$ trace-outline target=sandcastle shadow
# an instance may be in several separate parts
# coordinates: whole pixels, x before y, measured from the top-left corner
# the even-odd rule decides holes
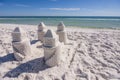
[[[29,43],[34,44],[40,40],[33,40]]]
[[[0,64],[6,62],[11,61],[15,61],[14,54],[12,53],[10,53],[2,57],[0,57]]]
[[[22,73],[38,73],[38,72],[46,69],[49,68],[45,63],[44,58],[43,56],[42,58],[38,58],[27,62],[19,65],[19,66],[10,71],[6,73],[4,77],[17,77]]]
[[[38,42],[39,41],[41,40],[33,40],[30,42],[31,44],[32,45]],[[43,46],[43,44],[40,45],[35,47],[38,48],[42,48]]]

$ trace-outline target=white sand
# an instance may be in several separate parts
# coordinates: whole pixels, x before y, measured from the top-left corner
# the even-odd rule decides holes
[[[37,38],[37,25],[33,26],[34,25],[27,25],[7,24],[0,24],[0,80],[120,80],[120,30],[104,29],[91,29],[71,28],[67,28],[66,31],[67,29],[68,38],[72,44],[68,45],[67,45],[63,47],[64,51],[60,54],[64,56],[65,63],[64,61],[60,66],[58,66],[50,68],[44,64],[43,55],[43,50],[40,42],[36,42]],[[31,47],[33,52],[28,58],[21,62],[15,61],[13,54],[12,45],[11,40],[12,42],[11,33],[15,27],[21,27],[27,30],[30,39],[32,43]],[[55,30],[56,30],[56,27],[47,27]]]

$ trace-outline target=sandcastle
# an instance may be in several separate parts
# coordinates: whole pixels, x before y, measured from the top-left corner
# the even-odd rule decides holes
[[[22,28],[16,27],[14,31],[12,33],[12,39],[13,39],[12,43],[14,54],[14,58],[15,56],[16,60],[20,61],[24,59],[25,57],[26,56],[30,54],[31,52],[30,46],[30,42],[28,38],[27,39],[27,34],[26,33]]]
[[[60,47],[59,38],[54,31],[50,30],[48,30],[45,35],[44,38],[44,42],[43,43],[44,47],[44,51],[45,63],[49,66],[51,67],[59,64],[60,59],[59,58],[60,50],[61,52]]]
[[[38,26],[38,32],[37,30],[38,36],[38,40],[42,41],[43,43],[43,38],[46,32],[45,27],[45,25],[42,21]]]
[[[57,30],[56,34],[57,33],[59,37],[59,41],[64,43],[65,45],[67,42],[67,35],[65,29],[65,24],[64,26],[63,22],[60,22],[58,25]]]
[[[41,41],[43,45],[44,55],[46,65],[50,66],[50,67],[54,66],[59,65],[59,64],[61,60],[61,56],[60,56],[62,48],[61,50],[61,47],[65,45],[63,44],[66,44],[67,40],[67,36],[65,31],[64,29],[65,27],[63,23],[60,23],[57,28],[57,32],[54,31],[50,29],[46,30],[48,31],[46,32],[44,23],[42,21],[38,26],[38,40],[40,40]],[[12,44],[14,52],[14,56],[16,59],[16,60],[20,61],[24,59],[24,58],[30,54],[31,54],[30,42],[28,38],[27,39],[27,35],[26,33],[22,28],[16,27],[14,31],[12,33],[12,40],[13,38]],[[61,43],[62,41],[63,43]],[[60,45],[62,44],[62,46]]]

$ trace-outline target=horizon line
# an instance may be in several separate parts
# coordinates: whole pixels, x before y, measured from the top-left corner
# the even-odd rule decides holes
[[[1,17],[120,17],[120,16],[0,16]]]

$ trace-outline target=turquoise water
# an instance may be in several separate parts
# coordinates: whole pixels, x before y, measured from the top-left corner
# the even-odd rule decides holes
[[[52,16],[54,17],[48,16],[8,16],[10,17],[6,16],[2,17],[1,15],[0,19],[0,23],[5,23],[20,24],[26,24],[37,25],[41,22],[43,22],[47,25],[53,26],[57,26],[57,24],[61,21],[63,21],[66,26],[72,26],[81,27],[96,28],[120,28],[120,17],[100,17],[84,16],[80,16],[76,17],[72,16],[73,17],[67,16]]]

